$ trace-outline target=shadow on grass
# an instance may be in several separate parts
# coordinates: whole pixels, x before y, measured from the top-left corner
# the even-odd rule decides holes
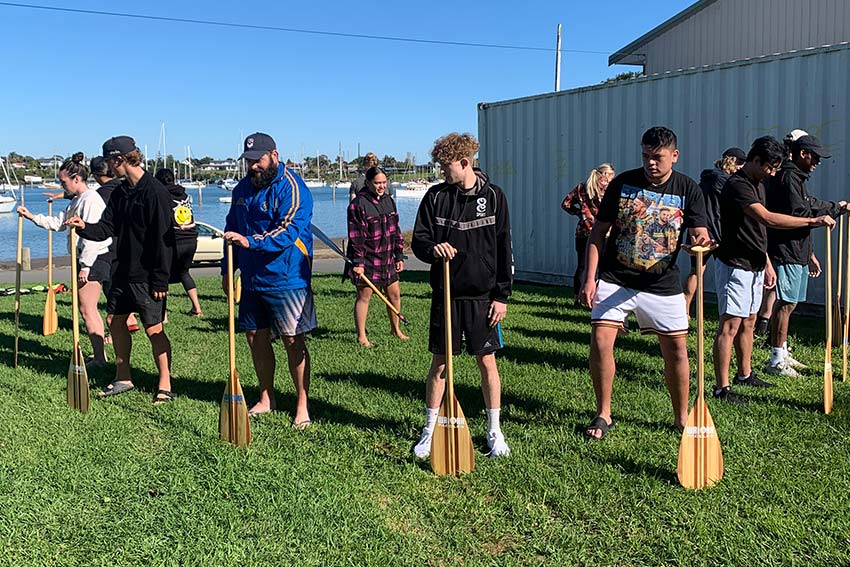
[[[615,468],[620,472],[627,475],[638,477],[649,477],[670,485],[678,485],[678,479],[675,470],[671,470],[663,468],[645,461],[641,461],[620,455],[610,455],[605,457],[593,456],[587,458],[592,462],[608,465]]]

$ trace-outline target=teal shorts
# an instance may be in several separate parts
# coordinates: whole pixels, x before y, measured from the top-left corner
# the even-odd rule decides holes
[[[776,285],[777,296],[782,302],[794,304],[805,302],[807,297],[808,275],[808,266],[793,264],[787,264],[783,265],[776,265],[775,269],[777,276],[777,287]]]

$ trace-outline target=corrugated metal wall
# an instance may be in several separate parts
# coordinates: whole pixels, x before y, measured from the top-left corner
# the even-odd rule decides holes
[[[821,138],[834,155],[819,166],[809,183],[813,193],[828,200],[850,199],[850,122],[847,115],[850,108],[850,46],[844,45],[711,68],[704,68],[621,83],[573,90],[479,106],[480,163],[494,181],[505,189],[510,205],[517,276],[534,281],[567,283],[575,267],[574,236],[575,220],[560,209],[561,198],[576,184],[585,180],[590,169],[602,162],[611,162],[618,171],[641,166],[639,138],[648,127],[663,124],[673,129],[679,138],[680,158],[676,168],[698,180],[700,171],[712,165],[725,148],[737,145],[747,150],[755,137],[770,134],[781,139],[788,130],[800,127]],[[820,277],[810,288],[810,301],[822,303],[824,279]],[[823,230],[816,233],[815,250],[824,251]],[[680,265],[686,270],[687,258],[680,258]],[[707,281],[708,290],[713,289],[712,279]]]
[[[719,0],[651,41],[638,51],[646,55],[646,75],[733,61],[850,41],[850,0]]]

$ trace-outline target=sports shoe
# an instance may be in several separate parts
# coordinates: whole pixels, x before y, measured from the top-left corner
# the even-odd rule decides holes
[[[782,360],[789,366],[795,370],[800,371],[804,371],[809,370],[809,367],[803,363],[795,359],[789,354]]]
[[[506,443],[503,435],[501,431],[492,431],[487,434],[487,444],[490,449],[489,457],[494,458],[504,456],[508,456],[510,453],[510,449]]]
[[[416,457],[421,459],[425,459],[429,457],[432,443],[433,430],[423,429],[420,439],[414,447],[413,452]]]
[[[765,368],[765,373],[773,375],[783,376],[793,378],[800,378],[801,376],[792,366],[787,363],[788,357],[773,365],[767,365]]]
[[[763,336],[767,333],[770,320],[766,318],[759,317],[757,322],[754,328],[753,335],[759,337]]]
[[[748,377],[744,377],[736,376],[733,380],[733,384],[737,385],[741,385],[753,387],[774,387],[777,385],[762,380],[757,376],[755,372],[751,372]]]
[[[714,388],[713,393],[713,397],[718,400],[734,405],[746,405],[750,402],[746,397],[732,392],[730,385],[722,388]]]

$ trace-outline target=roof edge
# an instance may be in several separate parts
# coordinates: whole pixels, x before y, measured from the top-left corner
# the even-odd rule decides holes
[[[643,54],[641,54],[639,59],[633,58],[628,61],[624,61],[636,50],[680,23],[694,15],[718,0],[700,0],[674,16],[611,55],[608,61],[609,66],[616,64],[633,65],[639,65],[643,64]]]

